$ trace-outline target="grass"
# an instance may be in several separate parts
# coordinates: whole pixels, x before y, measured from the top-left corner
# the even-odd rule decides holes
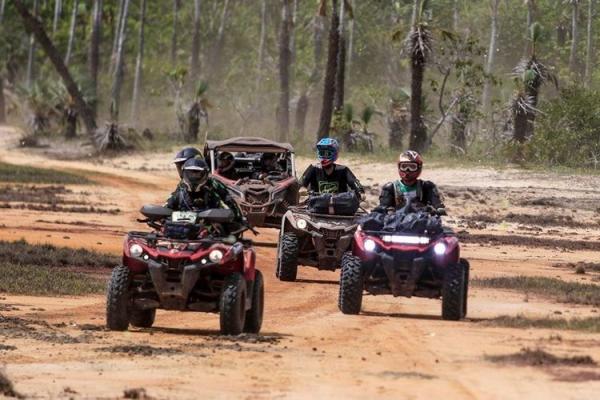
[[[483,321],[485,325],[499,326],[503,327],[523,329],[537,328],[540,329],[567,330],[571,330],[593,333],[600,333],[600,317],[574,318],[569,319],[561,318],[531,318],[521,315],[516,316],[500,316],[489,320]]]
[[[102,280],[83,273],[65,269],[59,269],[42,266],[15,264],[0,262],[0,293],[4,293],[22,295],[35,295],[44,296],[55,295],[59,296],[92,294],[104,292],[107,284]]]
[[[119,262],[118,257],[108,254],[100,253],[83,249],[74,249],[63,247],[58,247],[46,244],[38,245],[30,244],[23,240],[15,242],[0,241],[0,293],[48,296],[81,295],[104,292],[105,288],[105,281],[83,272],[78,272],[77,269],[100,269],[111,268]]]
[[[11,264],[34,265],[48,267],[69,267],[102,268],[113,268],[119,261],[119,257],[109,254],[92,251],[84,249],[76,249],[64,247],[58,247],[47,244],[36,245],[27,243],[24,239],[14,242],[0,241],[0,263]]]
[[[510,363],[525,366],[536,366],[540,367],[549,366],[595,366],[598,364],[589,356],[581,356],[563,357],[557,356],[540,349],[535,349],[523,348],[520,352],[512,354],[487,356],[485,358],[489,361],[503,363]]]
[[[600,286],[594,284],[563,281],[555,278],[522,276],[510,276],[508,277],[482,278],[470,280],[473,285],[481,287],[501,289],[509,289],[527,293],[540,295],[552,298],[557,301],[566,303],[596,306],[600,306]]]
[[[45,169],[28,166],[21,166],[0,162],[0,182],[29,183],[52,184],[78,184],[83,185],[90,184],[93,182],[83,176],[72,173],[54,170],[52,169]]]

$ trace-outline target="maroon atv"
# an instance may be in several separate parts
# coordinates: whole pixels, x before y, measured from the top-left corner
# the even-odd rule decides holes
[[[344,314],[358,314],[361,309],[364,289],[371,295],[388,295],[408,297],[442,298],[442,318],[446,320],[460,320],[466,316],[467,308],[469,273],[469,262],[460,257],[460,248],[458,239],[450,229],[442,227],[439,215],[415,214],[405,215],[406,220],[400,224],[404,229],[393,231],[370,227],[365,223],[358,228],[354,236],[353,250],[343,256],[338,306]],[[435,214],[444,212],[440,209]]]
[[[227,188],[240,207],[251,226],[279,228],[281,224],[281,218],[289,206],[298,204],[299,196],[299,186],[296,179],[294,148],[288,143],[280,143],[257,137],[239,137],[221,141],[207,141],[204,151],[204,155],[212,171],[212,176],[222,182]],[[232,155],[233,165],[226,174],[219,169],[219,157],[227,153]],[[262,162],[267,156],[273,161],[268,171]]]
[[[153,228],[153,232],[129,232],[124,241],[123,264],[114,268],[107,291],[106,323],[110,330],[125,331],[129,326],[149,328],[154,324],[156,309],[220,313],[220,329],[222,334],[238,334],[242,332],[259,333],[262,324],[264,304],[264,284],[261,272],[255,268],[255,255],[251,241],[239,237],[248,228],[243,227],[229,234],[224,233],[233,220],[233,213],[227,209],[212,209],[200,212],[175,212],[164,207],[144,206],[140,212],[147,218],[143,221]]]

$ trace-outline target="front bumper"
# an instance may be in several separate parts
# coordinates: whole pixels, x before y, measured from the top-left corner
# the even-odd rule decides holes
[[[184,266],[181,271],[179,279],[175,281],[172,279],[167,279],[168,266],[152,260],[148,260],[148,269],[155,289],[159,297],[162,308],[169,310],[186,310],[189,295],[196,284],[202,270],[208,268],[211,264],[202,265],[197,263]]]

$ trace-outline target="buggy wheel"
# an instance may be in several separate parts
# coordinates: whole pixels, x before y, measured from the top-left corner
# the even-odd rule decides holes
[[[468,308],[468,296],[469,284],[470,266],[469,262],[465,259],[460,259],[459,263],[463,264],[464,271],[465,277],[464,290],[463,309],[462,318],[465,318],[467,314]]]
[[[278,249],[277,271],[276,276],[282,281],[287,281],[292,282],[296,280],[298,267],[298,238],[296,234],[287,232],[282,234],[280,237]]]
[[[226,277],[220,299],[220,329],[222,334],[227,335],[237,335],[241,333],[245,324],[246,310],[246,282],[243,276],[239,273],[235,273]]]
[[[264,282],[262,274],[259,270],[256,270],[255,280],[254,281],[252,294],[251,307],[246,313],[246,319],[244,327],[244,332],[255,333],[259,333],[262,325],[264,306]]]
[[[346,252],[342,258],[342,267],[341,272],[338,305],[339,309],[345,314],[358,314],[361,310],[364,286],[361,262],[359,258],[353,256],[350,252]]]
[[[442,318],[445,320],[460,320],[464,314],[464,304],[466,287],[465,282],[466,273],[465,272],[465,265],[459,261],[458,263],[449,265],[445,273],[442,291]]]
[[[131,281],[130,271],[127,267],[120,265],[113,269],[107,290],[106,313],[106,325],[109,330],[118,331],[126,331],[129,325],[130,295],[129,289]]]
[[[150,328],[154,324],[156,312],[156,309],[138,310],[140,309],[132,309],[129,319],[130,324],[135,327],[146,328]]]

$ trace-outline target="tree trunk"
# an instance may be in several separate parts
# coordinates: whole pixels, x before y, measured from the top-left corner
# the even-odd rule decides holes
[[[325,31],[325,17],[318,14],[314,16],[313,25],[313,39],[314,47],[313,51],[314,59],[314,64],[310,79],[310,84],[317,84],[321,79],[321,70],[323,54],[323,39]]]
[[[335,93],[335,87],[337,66],[337,62],[339,47],[339,18],[337,12],[337,0],[332,0],[333,5],[332,10],[331,23],[329,33],[328,56],[326,69],[324,86],[323,103],[321,111],[319,128],[317,134],[318,139],[329,136],[329,134],[333,112],[333,104]]]
[[[466,113],[460,110],[460,105],[458,112],[452,117],[451,128],[451,142],[452,146],[451,151],[454,155],[461,155],[466,153],[466,131],[467,121],[468,117]]]
[[[124,4],[125,0],[118,0],[118,15],[115,21],[115,26],[113,38],[113,44],[111,54],[110,73],[112,74],[114,70],[116,55],[118,44],[119,36],[121,29],[121,25],[123,14]]]
[[[262,82],[263,75],[264,71],[264,56],[266,39],[267,17],[267,0],[262,0],[261,5],[261,21],[259,41],[258,54],[257,68],[256,83],[257,94],[259,94]]]
[[[78,10],[79,0],[74,0],[73,4],[73,8],[71,17],[71,21],[69,33],[69,37],[67,49],[65,57],[65,65],[69,66],[69,64],[73,49],[75,34],[75,30]]]
[[[334,111],[341,111],[344,105],[345,91],[345,77],[346,55],[345,23],[345,16],[346,12],[345,7],[345,0],[340,0],[340,12],[338,32],[338,52],[337,61],[335,90],[334,103]]]
[[[279,45],[279,67],[280,89],[279,103],[277,113],[279,141],[287,141],[289,136],[289,110],[290,88],[290,68],[291,56],[290,45],[291,11],[291,0],[282,0],[282,14]]]
[[[300,138],[304,137],[305,131],[306,120],[308,112],[309,106],[309,101],[308,96],[305,91],[300,97],[298,101],[296,109],[295,122],[295,129],[296,133]]]
[[[351,69],[353,58],[354,45],[355,23],[355,19],[354,17],[349,20],[349,34],[347,51],[346,64],[346,80],[351,82]],[[355,0],[351,0],[351,4],[352,10],[355,10]]]
[[[34,67],[36,47],[36,41],[33,33],[30,34],[29,44],[28,57],[26,79],[26,86],[30,87],[34,79],[35,72]],[[34,18],[37,18],[39,14],[39,0],[34,0],[33,7],[33,14]]]
[[[103,0],[95,0],[92,17],[92,30],[90,38],[90,45],[88,59],[89,72],[92,90],[92,99],[91,106],[95,116],[97,112],[98,92],[98,76],[100,57],[100,44],[102,36],[102,24]]]
[[[517,110],[513,110],[513,127],[514,131],[513,134],[513,138],[516,142],[521,144],[526,141],[527,134],[529,121],[528,120],[528,113],[524,110],[520,108],[515,109]]]
[[[572,33],[572,39],[570,52],[569,63],[569,69],[572,74],[575,75],[577,74],[577,51],[579,39],[579,35],[578,22],[579,12],[578,1],[572,2],[572,27],[571,25]]]
[[[77,110],[73,108],[69,105],[64,112],[64,123],[65,121],[64,133],[65,139],[70,140],[76,138],[77,134]]]
[[[423,119],[422,112],[423,108],[422,89],[426,61],[422,54],[418,52],[414,52],[411,56],[411,99],[410,103],[411,111],[411,125],[410,148],[418,152],[422,152],[425,148],[427,143],[427,134]]]
[[[495,62],[498,32],[498,11],[500,3],[500,0],[490,0],[491,8],[491,28],[490,39],[485,69],[485,73],[488,77],[485,79],[482,102],[484,112],[489,112],[491,107],[491,89],[492,83],[490,77],[494,70],[494,66]]]
[[[3,22],[5,10],[6,0],[1,0],[0,5],[0,23],[2,23]]]
[[[120,105],[120,94],[123,81],[124,51],[124,45],[126,37],[128,12],[130,0],[123,0],[123,5],[122,16],[120,24],[119,38],[115,58],[115,63],[111,93],[111,123],[118,124]]]
[[[224,43],[224,35],[229,13],[229,0],[223,0],[223,6],[220,23],[215,42],[213,47],[211,65],[211,76],[219,69],[220,65],[221,51],[223,47]]]
[[[456,34],[457,33],[459,29],[459,0],[454,0],[453,3],[453,30]]]
[[[406,110],[400,103],[392,101],[389,108],[387,120],[389,132],[388,143],[390,149],[398,150],[403,148],[403,139],[409,131],[409,122]]]
[[[55,35],[58,26],[58,22],[61,14],[62,12],[62,0],[55,0],[55,4],[53,20],[53,25],[52,34]]]
[[[194,0],[194,19],[193,28],[192,43],[191,56],[190,77],[191,87],[194,88],[199,76],[200,62],[199,58],[200,54],[200,22],[201,0]]]
[[[586,88],[590,88],[592,79],[593,71],[593,56],[594,58],[593,49],[593,25],[595,14],[595,6],[596,0],[589,0],[588,8],[587,29],[586,56],[584,84]]]
[[[418,14],[421,6],[421,0],[414,0],[412,12],[411,21],[411,27],[415,25],[417,21]]]
[[[132,99],[131,116],[132,122],[137,122],[139,109],[139,99],[141,90],[143,66],[145,37],[144,35],[146,16],[146,0],[140,0],[140,22],[138,46],[138,52],[137,56]]]
[[[178,21],[180,2],[182,0],[173,0],[173,30],[171,40],[171,63],[172,67],[175,67],[177,63],[177,57],[178,35],[178,28],[179,30]]]
[[[6,103],[4,93],[4,78],[2,74],[0,74],[0,124],[2,124],[6,123]]]
[[[291,13],[290,36],[290,44],[291,60],[290,62],[292,66],[295,64],[296,58],[296,31],[297,17],[299,4],[299,0],[293,0],[292,12]]]
[[[21,16],[26,29],[35,37],[54,66],[57,72],[63,81],[69,94],[73,99],[78,110],[85,124],[87,133],[93,138],[96,129],[96,125],[93,113],[84,99],[78,87],[64,63],[57,50],[52,43],[40,22],[33,16],[28,11],[22,0],[13,0],[15,7]]]

